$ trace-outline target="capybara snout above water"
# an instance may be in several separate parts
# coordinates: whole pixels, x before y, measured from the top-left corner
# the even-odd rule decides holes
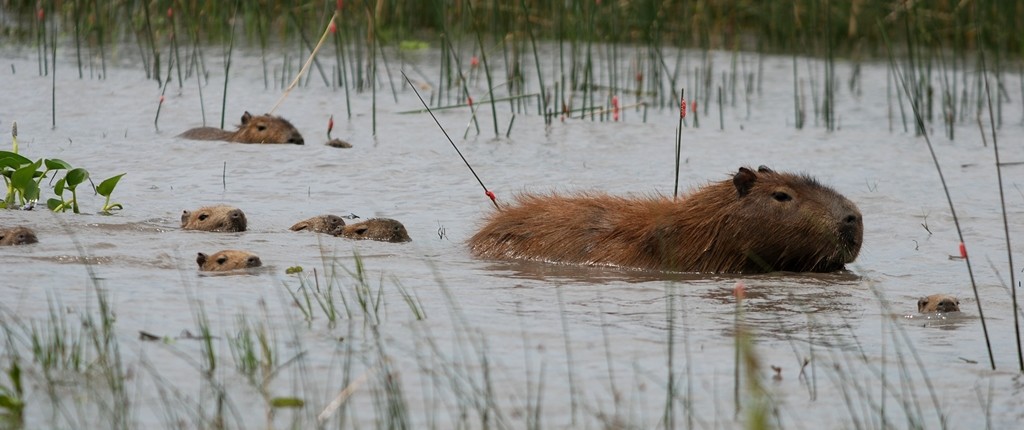
[[[244,213],[240,209],[225,205],[210,206],[202,207],[193,211],[183,210],[181,217],[181,227],[185,230],[196,230],[216,232],[241,232],[246,230],[247,226],[247,220]]]
[[[919,313],[925,313],[942,312],[940,313],[956,312],[960,311],[959,306],[960,302],[956,297],[944,294],[934,294],[919,299],[918,304],[918,309]]]
[[[241,118],[241,123],[236,131],[229,131],[211,127],[201,127],[190,129],[179,135],[179,137],[195,140],[217,140],[241,143],[272,144],[304,144],[304,139],[295,127],[288,121],[281,117],[268,114],[255,116],[246,111]]]
[[[856,206],[844,196],[806,175],[777,172],[761,165],[756,171],[743,166],[728,180],[708,184],[679,199],[662,196],[623,197],[597,193],[520,195],[515,203],[492,213],[483,226],[469,241],[470,250],[478,257],[501,259],[531,259],[574,264],[609,265],[645,269],[711,273],[760,273],[776,271],[813,272],[830,272],[842,269],[857,257],[863,240],[862,216]]]
[[[214,271],[218,272],[260,267],[262,263],[259,257],[246,251],[234,250],[224,250],[211,255],[199,252],[196,260],[200,271]]]
[[[38,242],[37,236],[33,230],[29,228],[21,226],[8,228],[0,228],[0,246],[33,244]]]

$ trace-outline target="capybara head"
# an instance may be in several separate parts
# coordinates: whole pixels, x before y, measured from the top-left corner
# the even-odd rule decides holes
[[[613,265],[646,269],[714,273],[758,273],[776,271],[829,272],[841,269],[858,256],[863,236],[862,217],[856,206],[842,195],[805,175],[778,173],[763,166],[755,170],[743,167],[728,180],[708,184],[679,199],[661,196],[623,197],[597,193],[582,193],[571,195],[520,195],[515,203],[492,213],[485,224],[468,242],[476,256],[504,259],[518,258],[591,265]]]
[[[200,271],[227,271],[241,269],[260,267],[262,263],[259,257],[246,251],[232,250],[224,250],[209,256],[201,252],[197,256],[197,261]]]
[[[745,266],[752,271],[830,272],[842,269],[846,263],[853,262],[859,253],[863,238],[862,216],[855,204],[831,188],[823,185],[810,176],[776,172],[761,165],[756,172],[742,166],[732,178],[732,187],[715,185],[703,188],[687,198],[692,205],[694,214],[707,219],[708,224],[718,226],[710,239],[724,252],[737,253],[746,257]],[[724,254],[716,258],[729,259]]]
[[[313,232],[329,234],[337,236],[342,234],[345,226],[345,220],[339,216],[326,214],[314,217],[301,221],[289,228],[293,231],[313,231]]]
[[[0,246],[33,244],[38,242],[37,238],[33,230],[26,227],[17,227],[0,229]]]
[[[374,240],[388,242],[407,242],[411,240],[403,224],[396,220],[387,218],[373,218],[357,223],[344,226],[340,236],[351,239],[362,240]]]
[[[238,129],[229,140],[234,142],[251,143],[283,143],[304,144],[303,138],[296,128],[288,121],[280,117],[267,114],[254,117],[246,110],[241,119],[241,124]]]
[[[246,230],[247,222],[245,215],[240,209],[224,205],[202,207],[194,211],[184,210],[181,216],[181,223],[182,229],[189,230],[198,230],[216,232],[241,232]]]
[[[919,299],[918,304],[918,309],[919,313],[930,313],[939,312],[943,313],[952,312],[959,312],[959,300],[955,297],[943,294],[933,294]]]

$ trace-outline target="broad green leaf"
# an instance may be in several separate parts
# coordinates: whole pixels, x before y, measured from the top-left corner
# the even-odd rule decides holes
[[[60,206],[64,203],[60,200],[55,198],[51,198],[47,200],[47,206],[49,210],[53,211],[57,211]]]
[[[17,163],[16,166],[18,166],[31,163],[31,160],[21,155],[12,152],[4,151],[0,151],[0,160],[9,159],[13,160]],[[0,165],[3,165],[2,162],[0,162]]]
[[[27,185],[22,189],[21,188],[22,196],[27,200],[36,200],[39,198],[40,190],[39,186],[33,181],[29,181]]]
[[[104,180],[97,186],[96,190],[98,194],[105,197],[109,197],[119,181],[126,173],[124,173],[108,178]]]
[[[76,168],[69,171],[68,172],[65,177],[67,184],[67,188],[73,191],[77,186],[83,182],[88,179],[89,175],[88,171],[82,168]]]
[[[60,195],[62,195],[66,185],[66,179],[64,178],[60,178],[56,183],[53,188],[55,194]]]
[[[68,163],[62,160],[58,159],[46,159],[45,164],[47,170],[69,170],[73,167]]]
[[[33,178],[38,168],[41,164],[41,160],[22,167],[14,172],[11,177],[11,181],[14,188],[19,189],[24,189],[30,183],[34,184]]]

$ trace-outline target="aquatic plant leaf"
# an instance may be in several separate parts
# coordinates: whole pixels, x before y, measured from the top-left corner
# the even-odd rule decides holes
[[[50,211],[57,211],[63,203],[61,200],[55,198],[51,198],[47,200],[47,206]]]
[[[102,181],[96,188],[96,192],[102,196],[109,197],[113,191],[119,181],[126,173],[124,173],[108,178]]]
[[[88,179],[89,175],[88,171],[82,168],[76,168],[71,170],[67,173],[65,177],[67,184],[67,189],[74,191],[78,185]]]
[[[4,151],[0,151],[0,167],[6,166],[10,167],[15,168],[28,164],[32,163],[31,160],[21,155],[12,152]]]
[[[72,166],[68,163],[62,160],[58,159],[45,159],[45,165],[48,170],[71,170]]]
[[[54,193],[58,195],[62,195],[66,185],[66,178],[60,178],[56,183],[53,188]]]

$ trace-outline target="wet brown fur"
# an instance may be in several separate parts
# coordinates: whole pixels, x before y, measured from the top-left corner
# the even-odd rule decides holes
[[[407,231],[403,224],[396,220],[387,218],[372,218],[361,222],[344,226],[343,231],[339,234],[335,234],[346,238],[360,240],[374,240],[394,243],[412,241]]]
[[[918,309],[919,313],[929,313],[940,312],[944,313],[949,312],[959,312],[959,300],[954,296],[943,294],[935,294],[920,298],[918,304]]]
[[[196,260],[200,271],[224,271],[260,267],[262,263],[258,256],[245,251],[235,250],[223,250],[210,256],[201,252],[197,256]]]
[[[236,131],[229,131],[211,127],[201,127],[190,129],[179,135],[179,137],[195,140],[217,140],[241,143],[274,144],[304,144],[304,140],[296,128],[288,121],[283,118],[267,114],[253,117],[247,110],[241,118],[241,123]]]
[[[344,232],[345,223],[344,219],[338,216],[326,214],[317,216],[301,221],[289,228],[293,231],[310,231],[320,233],[330,234],[336,236],[340,235]]]
[[[241,232],[246,230],[247,226],[247,221],[245,215],[240,209],[224,205],[202,207],[194,211],[184,210],[181,216],[181,228],[187,230],[198,230],[216,232]]]
[[[29,228],[21,226],[3,229],[0,229],[0,246],[17,245],[33,244],[38,242],[37,236],[35,235],[34,231]]]
[[[328,146],[338,148],[351,148],[353,147],[349,142],[341,140],[337,138],[334,138],[325,143]]]
[[[575,264],[610,265],[646,269],[712,273],[758,273],[774,271],[827,272],[839,270],[856,258],[861,245],[863,232],[862,217],[855,205],[840,194],[807,176],[775,172],[763,166],[756,172],[743,167],[729,180],[708,184],[677,200],[663,196],[623,197],[599,193],[520,195],[515,204],[491,213],[483,227],[469,241],[470,250],[478,257],[501,259],[532,259]]]

